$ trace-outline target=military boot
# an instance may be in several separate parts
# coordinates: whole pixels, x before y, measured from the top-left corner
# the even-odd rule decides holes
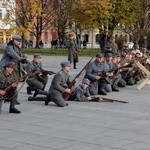
[[[37,89],[36,89],[34,94],[33,97],[35,97],[39,94],[48,96],[47,95],[50,93],[48,92],[43,90]]]
[[[31,87],[29,86],[25,89],[27,89],[27,94],[31,95],[32,93]]]
[[[10,108],[9,111],[9,113],[13,113],[20,114],[22,112],[20,111],[15,108]]]

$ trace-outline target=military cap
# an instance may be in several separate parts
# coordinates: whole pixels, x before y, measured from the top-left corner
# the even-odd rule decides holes
[[[109,57],[113,57],[113,54],[111,53],[106,53],[106,55],[104,56]]]
[[[8,62],[2,67],[7,68],[5,67],[14,68],[15,64],[14,62]]]
[[[97,53],[96,56],[96,57],[100,58],[105,56],[101,53]]]
[[[59,64],[63,67],[61,68],[67,67],[71,67],[70,61],[64,61],[66,62],[61,62],[61,64]]]
[[[85,77],[82,81],[83,84],[85,84],[89,85],[90,84],[90,80],[86,78]]]
[[[21,39],[22,39],[20,35],[13,35],[12,38],[14,40],[21,41]]]
[[[41,54],[34,54],[33,57],[36,58],[42,58]]]

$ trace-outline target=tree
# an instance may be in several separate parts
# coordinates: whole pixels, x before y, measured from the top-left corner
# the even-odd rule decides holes
[[[36,40],[36,48],[39,48],[39,42],[41,39],[41,35],[50,28],[53,20],[54,14],[54,1],[56,0],[17,0],[14,2],[16,2],[13,6],[11,5],[7,2],[5,4],[10,11],[9,18],[7,17],[4,19],[5,23],[13,25],[12,27],[22,35],[24,39],[25,34],[28,32],[34,36],[35,36]]]
[[[73,21],[78,23],[83,24],[87,27],[92,28],[99,28],[99,30],[101,37],[101,41],[103,38],[103,45],[101,46],[102,48],[104,44],[106,39],[112,35],[116,27],[118,27],[119,24],[126,26],[127,25],[133,24],[135,21],[136,17],[139,7],[139,0],[113,0],[90,0],[92,1],[84,0],[76,0],[72,2],[71,0],[66,0],[68,8],[68,13],[70,17],[69,19],[73,20]]]

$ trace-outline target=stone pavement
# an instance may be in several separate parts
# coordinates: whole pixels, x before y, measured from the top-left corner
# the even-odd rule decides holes
[[[140,91],[137,90],[136,86],[129,86],[126,88],[120,89],[119,93],[112,92],[105,97],[129,101],[128,104],[105,102],[98,103],[94,102],[85,103],[83,102],[69,102],[69,106],[62,108],[56,107],[54,103],[50,103],[49,106],[45,106],[43,102],[27,101],[28,96],[26,93],[26,86],[25,84],[19,93],[19,100],[22,104],[16,107],[23,112],[20,114],[8,114],[9,103],[3,104],[2,110],[2,114],[0,114],[0,150],[150,150],[150,86],[146,86]],[[43,63],[45,68],[56,72],[59,71],[60,67],[59,63],[68,57],[54,57],[50,56],[48,57],[44,56]],[[80,57],[80,61],[77,66],[77,70],[72,69],[70,74],[72,78],[77,74],[90,58],[91,57]],[[53,76],[49,76],[49,81],[46,89],[48,89]],[[33,57],[29,56],[29,60]]]

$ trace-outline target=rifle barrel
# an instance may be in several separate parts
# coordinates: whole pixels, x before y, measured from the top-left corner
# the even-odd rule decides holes
[[[126,103],[130,103],[127,101],[118,100],[106,98],[101,97],[103,98],[101,99],[108,101],[106,100],[114,102]]]

